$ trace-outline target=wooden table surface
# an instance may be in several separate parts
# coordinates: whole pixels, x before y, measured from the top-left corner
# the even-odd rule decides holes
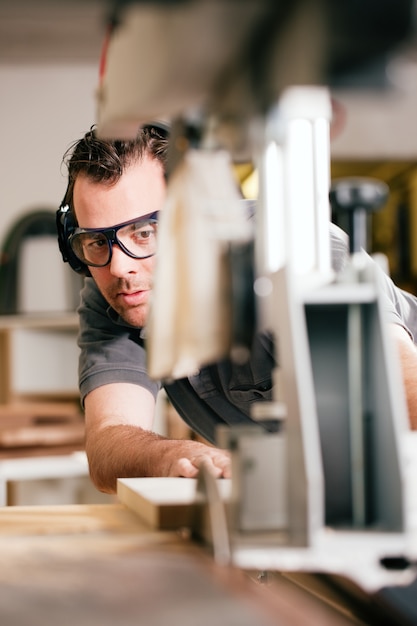
[[[0,624],[7,626],[42,626],[57,624],[61,626],[196,626],[305,626],[344,626],[364,623],[333,607],[289,580],[278,576],[269,584],[259,584],[245,572],[215,564],[207,547],[199,545],[183,531],[152,531],[141,523],[138,517],[123,505],[117,503],[98,505],[69,505],[25,507],[6,507],[0,510]]]

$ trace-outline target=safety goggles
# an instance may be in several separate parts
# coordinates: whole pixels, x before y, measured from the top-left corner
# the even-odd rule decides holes
[[[113,245],[117,244],[123,252],[131,258],[144,259],[153,256],[156,252],[156,241],[158,221],[158,211],[151,213],[108,228],[94,229],[76,228],[68,240],[70,246],[76,257],[84,264],[95,267],[104,267],[111,261]]]

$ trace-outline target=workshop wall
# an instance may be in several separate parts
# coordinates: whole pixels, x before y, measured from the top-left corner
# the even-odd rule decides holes
[[[95,120],[94,92],[98,78],[97,64],[14,64],[5,65],[0,63],[0,82],[1,88],[0,111],[0,242],[17,217],[31,209],[46,208],[55,209],[59,204],[65,190],[65,170],[61,165],[63,153],[70,144],[87,130]]]
[[[10,229],[20,217],[30,211],[50,210],[55,211],[62,199],[66,186],[66,171],[61,164],[63,154],[70,144],[84,133],[95,121],[94,91],[98,77],[97,63],[58,63],[53,59],[48,63],[35,63],[28,58],[28,62],[0,63],[0,82],[1,88],[0,111],[0,244],[4,240]],[[87,476],[72,475],[55,477],[51,462],[46,455],[45,464],[49,463],[44,479],[18,480],[22,468],[17,467],[14,481],[12,472],[8,484],[8,504],[107,502],[108,498],[96,491]],[[56,371],[61,373],[69,367],[72,374],[69,379],[76,381],[77,355],[76,346],[62,353],[58,340],[56,346],[56,358],[62,356]],[[24,364],[35,357],[37,364],[36,371],[45,372],[45,349],[32,351],[26,344]],[[57,251],[58,268],[49,267],[47,281],[41,281],[56,293],[58,278],[63,267]],[[9,353],[17,367],[16,354],[1,350],[0,357],[2,368],[2,382],[12,379],[12,372],[5,371]],[[47,380],[48,393],[53,389],[53,380]],[[65,338],[65,333],[56,333],[57,340]],[[34,392],[39,394],[42,390],[38,385]],[[32,381],[37,378],[30,375]]]

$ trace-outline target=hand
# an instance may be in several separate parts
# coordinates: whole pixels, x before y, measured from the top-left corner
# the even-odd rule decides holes
[[[193,478],[197,476],[202,465],[205,464],[208,470],[217,478],[231,478],[231,470],[230,455],[227,451],[196,442],[192,441],[177,441],[178,447],[177,452],[179,456],[173,461],[169,471],[169,476],[179,476],[189,478]]]

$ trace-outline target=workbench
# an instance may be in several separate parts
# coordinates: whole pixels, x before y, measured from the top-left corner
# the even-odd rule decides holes
[[[288,578],[277,575],[263,584],[260,573],[248,573],[215,563],[208,547],[196,542],[186,529],[175,531],[154,531],[144,525],[132,511],[117,502],[109,504],[97,505],[66,505],[31,507],[8,507],[0,510],[0,546],[2,566],[0,570],[0,623],[5,626],[44,626],[49,623],[64,626],[142,626],[214,626],[306,626],[342,626],[367,623],[353,618],[345,608],[332,606],[333,601],[325,601]]]

